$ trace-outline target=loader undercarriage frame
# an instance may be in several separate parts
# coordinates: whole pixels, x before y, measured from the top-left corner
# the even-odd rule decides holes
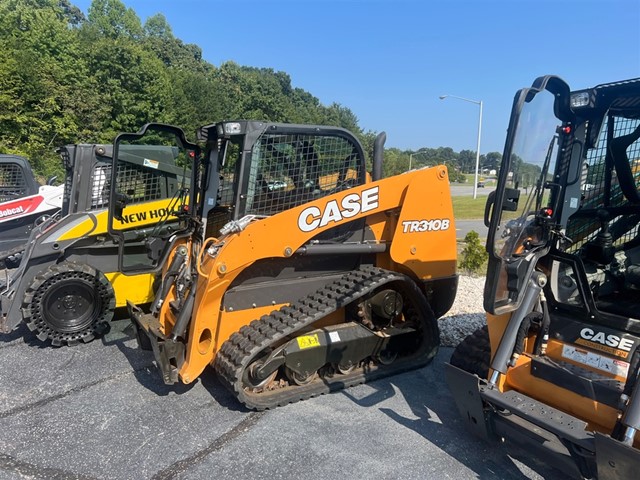
[[[424,295],[413,281],[403,275],[373,267],[363,267],[347,274],[316,292],[257,320],[242,328],[221,346],[214,365],[220,379],[247,407],[261,410],[287,404],[346,387],[423,366],[437,354],[439,342],[438,326]],[[366,327],[360,322],[348,322],[314,330],[312,325],[336,311],[360,301],[383,287],[386,303],[402,304],[402,312],[397,312],[400,322],[389,321],[389,325],[376,331]],[[157,332],[140,312],[131,308],[132,317],[144,342],[151,345],[166,382],[173,383],[178,380],[177,366],[184,354],[184,348],[180,342],[173,342]],[[394,294],[389,292],[398,292],[398,298],[389,300]]]

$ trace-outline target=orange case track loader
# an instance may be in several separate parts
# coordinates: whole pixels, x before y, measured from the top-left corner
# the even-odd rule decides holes
[[[293,402],[374,378],[423,366],[433,358],[439,345],[438,318],[451,307],[457,286],[455,229],[446,166],[436,166],[381,179],[384,134],[376,140],[372,175],[367,172],[361,143],[345,129],[321,126],[280,124],[242,120],[201,127],[198,137],[207,144],[202,159],[193,169],[192,188],[179,209],[182,228],[163,238],[149,239],[149,245],[164,246],[160,260],[145,267],[163,271],[160,287],[149,312],[129,304],[141,346],[152,349],[166,383],[193,382],[210,363],[223,383],[249,408],[264,409]],[[118,137],[114,152],[126,144],[151,142],[161,132],[167,142],[172,130],[168,126],[147,125],[138,133]],[[187,143],[181,131],[173,130],[175,146],[185,151],[184,158],[201,158],[196,146]],[[113,218],[117,218],[127,195],[114,189],[113,194],[121,202],[112,202]],[[141,265],[124,265],[124,271],[140,271]],[[112,227],[114,236],[122,234]]]

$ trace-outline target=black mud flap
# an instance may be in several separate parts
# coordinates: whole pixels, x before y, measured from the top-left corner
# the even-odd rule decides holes
[[[185,348],[183,343],[173,341],[168,339],[160,332],[157,320],[152,314],[146,314],[137,306],[127,301],[127,306],[130,317],[136,331],[136,337],[140,348],[144,350],[152,350],[158,367],[160,370],[165,384],[171,385],[179,382],[179,366],[184,363],[184,358]]]
[[[9,317],[9,313],[13,305],[15,298],[15,286],[19,281],[25,269],[24,262],[22,266],[16,269],[3,269],[0,273],[0,333],[11,333],[23,320],[19,310],[17,315],[13,315],[13,317]]]
[[[640,467],[640,451],[624,444],[608,436],[596,433],[595,438],[597,469],[599,480],[623,480],[637,478],[638,470]]]
[[[13,323],[8,320],[8,311],[11,304],[11,300],[0,293],[0,333],[7,334],[11,332],[15,326]]]
[[[490,431],[488,422],[479,388],[479,378],[475,375],[471,374],[448,363],[445,363],[445,377],[448,385],[462,418],[467,421],[467,428],[475,435],[485,440],[495,440],[496,438]]]

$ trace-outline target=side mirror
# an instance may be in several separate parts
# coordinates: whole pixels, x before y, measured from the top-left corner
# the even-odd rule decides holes
[[[113,217],[117,220],[123,222],[123,211],[126,206],[130,201],[130,197],[127,195],[122,193],[116,192],[114,202],[113,213]]]
[[[509,188],[505,188],[501,210],[504,211],[517,211],[520,193],[520,189]],[[495,202],[496,191],[494,189],[489,195],[485,206],[484,217],[484,226],[489,227],[492,208]]]
[[[505,191],[502,204],[502,211],[517,211],[518,207],[518,203],[520,194],[520,190],[513,188],[505,188]]]

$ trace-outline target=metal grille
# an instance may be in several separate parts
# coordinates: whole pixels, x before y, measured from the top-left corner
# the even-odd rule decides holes
[[[257,215],[272,215],[310,201],[354,186],[360,183],[360,172],[364,164],[353,144],[341,137],[308,135],[304,134],[284,135],[267,133],[261,137],[252,150],[247,196],[246,213]]]
[[[603,209],[611,212],[617,207],[623,207],[631,205],[620,188],[615,169],[607,162],[608,139],[611,132],[614,138],[630,134],[640,126],[640,120],[617,117],[608,117],[603,124],[597,145],[587,153],[587,167],[586,179],[582,187],[582,200],[581,209],[593,211],[599,209]],[[603,219],[597,217],[595,213],[588,216],[577,215],[570,220],[567,229],[567,236],[575,241],[569,251],[576,251],[596,235],[603,225]],[[613,234],[614,245],[619,246],[636,237],[638,230],[638,215],[615,216],[611,214],[608,220],[609,230]],[[640,141],[635,141],[626,150],[636,186],[640,185]]]
[[[234,201],[234,193],[237,188],[236,181],[236,169],[239,161],[240,149],[237,144],[228,144],[227,149],[228,147],[225,164],[221,174],[220,183],[218,194],[217,205],[223,207],[232,208]]]
[[[108,205],[111,173],[112,164],[102,163],[98,163],[93,167],[91,187],[91,209],[96,209],[105,207]]]
[[[5,164],[0,164],[0,202],[4,202],[17,199],[27,194],[27,185],[23,170],[16,163],[7,163]]]
[[[65,176],[63,200],[61,215],[66,217],[70,212],[71,198],[71,194],[73,183],[73,168],[72,157],[69,148],[74,148],[74,152],[76,147],[62,147],[59,151],[63,165],[65,169]]]
[[[161,172],[153,171],[127,162],[119,161],[118,166],[116,184],[116,191],[128,195],[127,204],[133,204],[165,198],[165,194],[163,191],[163,185],[164,177]],[[93,171],[92,192],[92,209],[96,208],[100,208],[106,205],[109,195],[111,171],[111,166],[107,164],[96,164]]]

